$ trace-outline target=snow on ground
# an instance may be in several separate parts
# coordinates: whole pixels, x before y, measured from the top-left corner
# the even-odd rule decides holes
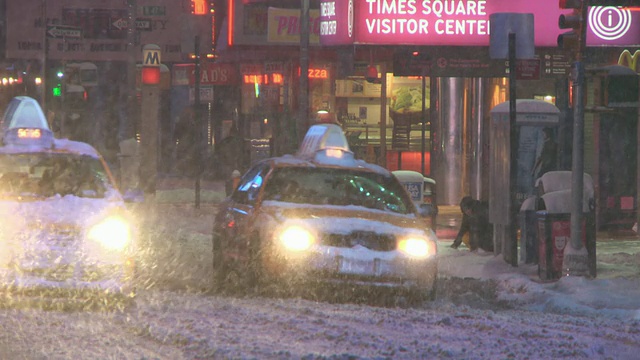
[[[210,234],[213,205],[207,202],[196,210],[191,202],[193,192],[175,191],[158,194],[158,205],[152,208],[152,232],[142,243],[149,247],[142,264],[148,271],[147,289],[141,291],[135,308],[123,313],[64,313],[52,311],[0,311],[0,356],[20,354],[10,358],[42,359],[100,358],[105,359],[476,359],[636,359],[640,351],[640,243],[637,239],[600,241],[598,245],[598,278],[567,277],[545,284],[537,279],[537,265],[510,266],[499,255],[471,253],[463,248],[450,249],[451,239],[441,239],[439,246],[441,286],[437,301],[409,307],[373,306],[356,302],[335,303],[321,299],[294,297],[214,295],[206,292],[210,276]],[[202,198],[217,199],[221,195],[205,191]],[[7,353],[8,343],[15,352]]]

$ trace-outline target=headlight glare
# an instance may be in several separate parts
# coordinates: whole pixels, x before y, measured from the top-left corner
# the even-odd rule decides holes
[[[286,249],[298,252],[308,250],[312,246],[315,241],[315,239],[312,233],[302,227],[298,226],[290,226],[285,229],[279,234],[279,239]]]
[[[93,226],[88,233],[89,238],[98,242],[106,248],[113,250],[123,250],[129,243],[131,239],[131,234],[128,222],[121,218],[113,216],[106,219]]]
[[[404,253],[412,257],[419,258],[425,258],[432,255],[434,250],[428,241],[424,239],[418,238],[407,238],[399,241],[398,245],[398,249]]]

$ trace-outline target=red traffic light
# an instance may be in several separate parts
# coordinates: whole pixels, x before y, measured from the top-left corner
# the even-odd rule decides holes
[[[191,13],[195,15],[207,15],[208,11],[209,11],[208,6],[207,0],[191,0]]]

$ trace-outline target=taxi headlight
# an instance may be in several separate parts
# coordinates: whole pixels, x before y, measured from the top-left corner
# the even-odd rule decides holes
[[[124,250],[131,240],[131,231],[128,222],[119,217],[114,216],[105,219],[91,227],[88,233],[89,238],[98,242],[106,248],[114,250]]]
[[[435,254],[435,248],[433,244],[429,241],[427,239],[415,237],[411,237],[400,240],[398,244],[398,249],[405,254],[415,258],[426,258],[431,256]]]
[[[288,250],[299,252],[308,250],[312,246],[315,241],[315,237],[311,232],[304,228],[300,226],[290,226],[281,231],[278,237],[281,244]]]

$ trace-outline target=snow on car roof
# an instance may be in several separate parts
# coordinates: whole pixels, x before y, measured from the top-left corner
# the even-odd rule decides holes
[[[89,156],[96,158],[100,158],[101,156],[95,148],[86,143],[65,139],[54,139],[52,147],[40,144],[23,145],[9,144],[4,146],[0,146],[0,153],[6,154],[29,153],[47,152],[54,153],[73,153],[73,154]]]
[[[267,159],[264,161],[272,161],[277,166],[320,167],[337,167],[355,169],[360,169],[385,175],[391,175],[390,171],[383,167],[375,164],[369,163],[360,159],[352,159],[342,162],[337,161],[333,162],[327,162],[319,161],[315,158],[309,158],[296,156],[289,154],[277,157]]]
[[[310,127],[298,151],[294,156],[290,154],[275,158],[269,159],[278,166],[339,167],[355,169],[361,169],[385,175],[391,175],[390,171],[383,167],[360,159],[356,159],[350,149],[342,128],[335,124],[326,124],[316,124]]]

